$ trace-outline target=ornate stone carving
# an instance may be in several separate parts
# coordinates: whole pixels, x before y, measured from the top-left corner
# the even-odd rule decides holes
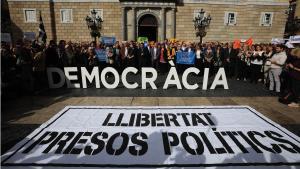
[[[174,8],[176,6],[175,2],[128,2],[124,1],[126,2],[122,2],[122,6],[133,7],[131,6],[142,7],[165,7]]]
[[[152,9],[149,8],[145,9],[138,9],[137,14],[137,19],[138,19],[145,14],[154,14],[157,19],[161,19],[159,18],[160,14],[160,10],[158,9]]]

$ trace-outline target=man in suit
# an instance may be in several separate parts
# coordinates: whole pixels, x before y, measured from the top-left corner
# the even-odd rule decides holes
[[[225,71],[228,76],[229,72],[229,68],[230,60],[229,52],[230,54],[230,49],[228,48],[228,44],[226,43],[227,44],[223,44],[221,51],[221,55],[220,55],[222,63],[222,64],[224,67]]]
[[[145,47],[143,48],[144,60],[144,66],[150,67],[151,65],[151,56],[150,52],[151,48],[150,44],[146,43],[145,42]]]
[[[144,52],[145,50],[144,43],[139,43],[141,44],[138,44],[136,52],[136,58],[138,61],[138,69],[141,70],[141,68],[145,66],[146,59],[145,58]]]
[[[230,61],[229,68],[229,77],[235,77],[235,76],[237,73],[237,65],[236,67],[237,63],[236,65],[237,60],[237,56],[239,51],[239,49],[234,49],[232,43],[230,43],[229,46],[229,57]]]
[[[237,54],[238,54],[238,49],[233,49],[232,44],[225,44],[222,49],[221,52],[221,59],[222,59],[226,74],[227,75],[231,78],[234,77],[235,74]]]
[[[158,69],[159,60],[160,52],[160,48],[159,48],[157,43],[156,42],[150,50],[151,59],[151,63],[153,68]]]
[[[127,49],[127,53],[126,51],[127,55],[127,65],[125,66],[130,67],[137,67],[136,64],[137,66],[136,61],[136,52],[137,54],[136,50],[135,43],[131,41],[129,44],[128,48]]]

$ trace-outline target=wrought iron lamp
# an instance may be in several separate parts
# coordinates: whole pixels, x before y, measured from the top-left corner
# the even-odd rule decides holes
[[[210,16],[211,15],[205,16],[205,11],[202,9],[201,9],[197,16],[193,19],[194,25],[194,27],[196,31],[196,37],[200,37],[200,43],[202,43],[203,36],[204,37],[205,37],[207,33],[206,30],[207,26],[208,28],[212,19]]]
[[[97,15],[97,13],[94,8],[91,12],[91,16],[87,16],[85,20],[87,25],[90,30],[90,34],[93,39],[94,37],[94,40],[95,42],[98,36],[100,39],[101,35],[100,31],[102,28],[102,23],[103,21],[101,17]]]

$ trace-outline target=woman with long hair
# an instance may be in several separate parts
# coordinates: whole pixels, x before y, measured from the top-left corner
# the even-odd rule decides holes
[[[214,74],[217,72],[220,67],[222,67],[222,63],[221,54],[222,51],[220,50],[222,50],[220,45],[218,45],[217,44],[216,49],[214,56]]]
[[[264,78],[264,84],[268,84],[269,82],[269,80],[268,75],[271,67],[271,63],[270,60],[274,53],[274,49],[273,45],[268,45],[266,48],[265,52],[264,53],[264,62],[263,66]]]
[[[246,81],[247,73],[247,60],[248,50],[248,46],[246,45],[244,45],[241,50],[240,50],[238,54],[237,67],[238,71],[237,69],[237,80],[242,80]]]
[[[167,49],[165,45],[166,44],[161,44],[159,61],[160,73],[164,73],[163,74],[167,72],[167,67],[168,65],[167,66],[168,62],[167,64],[168,58],[168,54]]]
[[[213,59],[214,57],[213,52],[210,45],[208,45],[206,50],[204,54],[204,67],[206,68],[210,68],[208,69],[212,70],[214,63],[213,65],[214,61]]]
[[[257,45],[254,52],[253,53],[251,57],[251,67],[250,65],[251,77],[250,82],[252,82],[257,83],[261,77],[261,71],[263,63],[263,53],[262,49],[260,45]]]

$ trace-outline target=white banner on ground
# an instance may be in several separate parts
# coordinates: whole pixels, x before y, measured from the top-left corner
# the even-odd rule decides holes
[[[3,155],[1,164],[3,168],[20,168],[24,169],[33,168],[100,168],[104,167],[109,168],[218,168],[222,169],[226,168],[265,168],[300,168],[300,138],[293,134],[248,106],[219,106],[197,107],[124,107],[70,106],[64,109]]]

